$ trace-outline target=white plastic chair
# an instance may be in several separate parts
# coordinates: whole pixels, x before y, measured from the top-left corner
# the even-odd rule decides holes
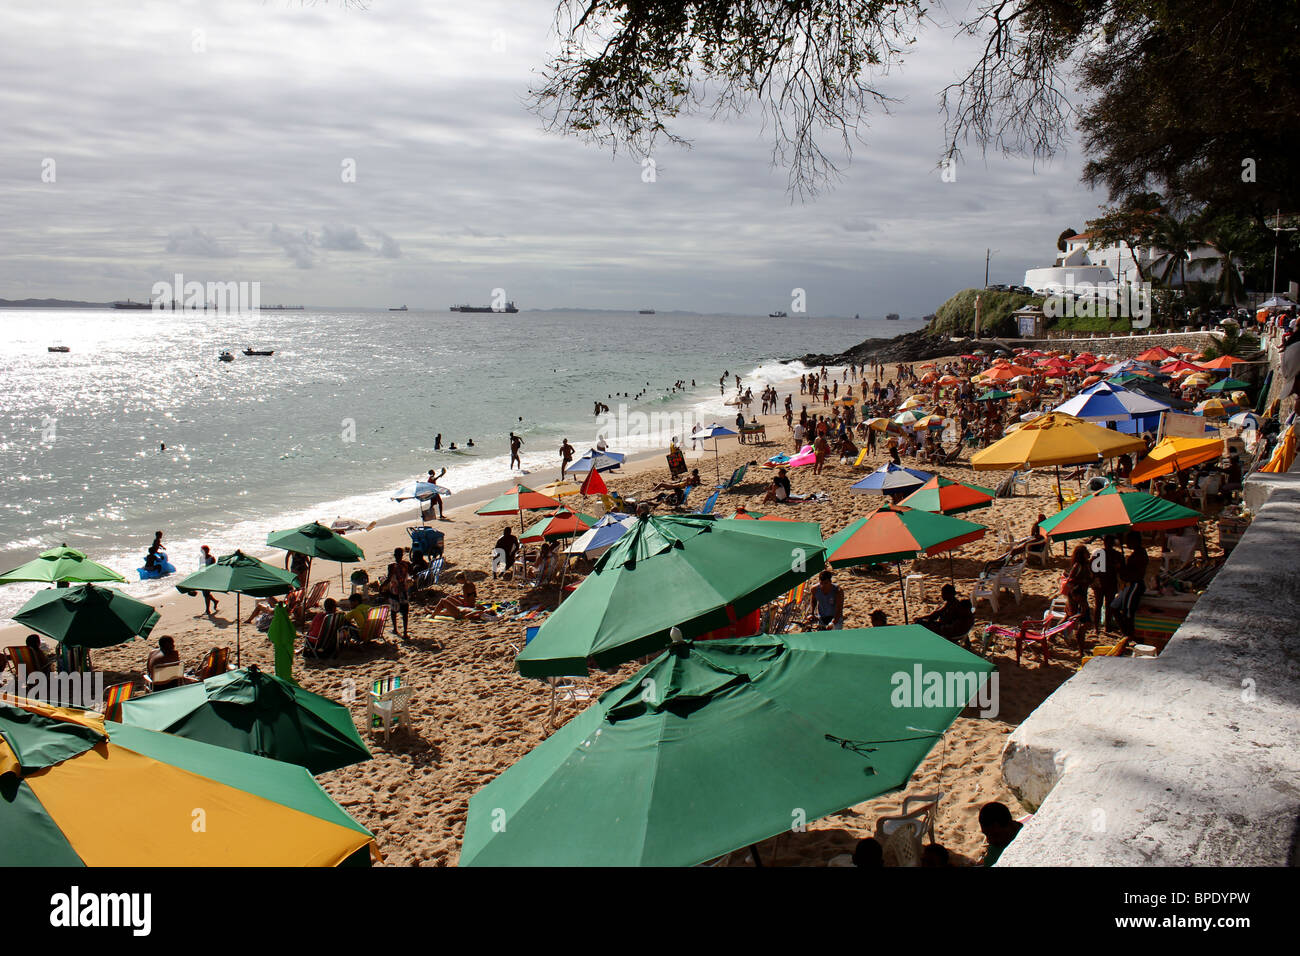
[[[874,838],[882,845],[885,866],[920,866],[922,850],[922,839],[928,837],[930,843],[934,843],[934,826],[938,802],[944,794],[938,793],[920,794],[905,798],[899,815],[877,818]],[[914,803],[919,805],[915,810],[908,810]]]
[[[977,606],[979,599],[987,599],[992,609],[992,613],[995,617],[1000,613],[998,588],[995,583],[996,578],[988,578],[982,577],[975,582],[970,595],[972,606]]]
[[[385,744],[389,739],[393,725],[406,726],[409,722],[409,707],[413,691],[411,687],[399,686],[377,694],[372,690],[368,693],[366,715],[367,723],[374,732],[374,718],[378,717],[381,722],[384,734]]]
[[[1014,594],[1014,603],[1019,604],[1022,598],[1021,587],[1021,576],[1025,567],[1025,560],[1022,559],[1016,563],[1007,565],[998,571],[995,581],[995,585],[998,589],[1008,591]]]
[[[1012,490],[1013,496],[1017,486],[1023,487],[1025,495],[1028,496],[1030,492],[1030,477],[1032,474],[1032,468],[1023,472],[1017,471],[1013,472],[1013,479]]]
[[[586,686],[575,683],[571,678],[551,678],[548,682],[551,688],[551,696],[547,722],[548,726],[553,726],[560,702],[572,702],[580,706],[590,702],[594,697],[592,690]]]
[[[147,671],[144,675],[144,686],[147,691],[152,692],[156,685],[164,684],[184,679],[184,666],[179,660],[162,664],[157,666],[151,679]]]
[[[904,592],[907,597],[911,598],[911,594],[914,585],[917,592],[917,598],[918,606],[926,601],[926,591],[925,574],[917,572],[906,574]]]

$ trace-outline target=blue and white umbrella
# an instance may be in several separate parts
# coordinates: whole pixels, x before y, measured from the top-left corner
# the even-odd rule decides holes
[[[575,539],[571,545],[565,549],[565,554],[590,554],[608,548],[629,530],[635,516],[617,512],[612,512],[605,515],[587,531]]]
[[[930,473],[897,465],[891,462],[882,466],[851,486],[850,490],[858,492],[883,494],[892,496],[914,491],[934,477]]]
[[[1084,390],[1078,395],[1055,407],[1054,411],[1064,413],[1088,421],[1127,421],[1135,417],[1154,415],[1171,410],[1170,406],[1142,394],[1108,382],[1100,382]]]
[[[428,500],[435,495],[447,496],[451,494],[450,490],[434,483],[423,481],[416,481],[404,485],[390,496],[393,501],[401,501],[413,499]]]
[[[570,465],[566,470],[570,473],[587,473],[593,470],[601,472],[619,469],[625,461],[626,455],[621,453],[591,449]]]
[[[1228,419],[1229,423],[1244,429],[1254,429],[1258,430],[1260,427],[1260,420],[1256,413],[1249,411],[1245,411],[1232,416]]]
[[[707,427],[694,432],[689,436],[691,441],[695,442],[713,439],[715,443],[715,471],[720,481],[720,467],[718,463],[718,440],[725,437],[734,437],[739,433],[726,427],[714,423]]]

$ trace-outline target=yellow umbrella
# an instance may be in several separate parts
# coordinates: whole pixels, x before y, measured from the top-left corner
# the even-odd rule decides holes
[[[946,421],[945,417],[937,414],[931,414],[915,422],[914,427],[920,429],[934,427],[942,427]]]
[[[895,431],[897,428],[890,419],[881,417],[875,417],[865,422],[870,429],[883,432],[891,429],[892,425]]]
[[[1032,397],[1033,393],[1027,389],[1021,388],[1016,388],[1011,394],[1013,399],[1017,401],[1023,401]]]
[[[900,410],[909,410],[924,405],[925,401],[920,397],[916,395],[912,395],[900,406]]]
[[[1019,468],[1083,463],[1145,449],[1145,444],[1141,438],[1122,434],[1063,413],[1053,412],[1027,422],[1013,435],[1005,437],[972,457],[971,466],[977,470],[1009,470]]]
[[[1202,386],[1210,384],[1213,380],[1212,376],[1204,372],[1190,374],[1184,381],[1184,385],[1189,385]]]
[[[1204,400],[1193,411],[1208,418],[1219,417],[1227,417],[1235,412],[1237,406],[1218,398]]]
[[[579,485],[567,480],[556,480],[538,489],[538,493],[557,499],[567,496],[578,495],[582,493],[582,489]]]
[[[1236,405],[1244,407],[1248,405],[1249,401],[1246,391],[1233,391],[1231,394],[1232,399]]]
[[[1214,438],[1170,437],[1163,438],[1133,470],[1129,480],[1136,484],[1192,467],[1199,464],[1219,458],[1222,454],[1224,444],[1222,440]]]

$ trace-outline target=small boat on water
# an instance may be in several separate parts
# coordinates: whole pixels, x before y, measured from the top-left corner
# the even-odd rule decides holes
[[[900,321],[900,315],[896,313],[890,313],[885,315],[885,319],[891,321]]]
[[[71,351],[69,346],[47,346],[47,351],[51,353],[68,353]]]
[[[403,306],[396,308],[390,307],[388,311],[401,312],[405,312],[409,310],[405,304]]]
[[[776,312],[769,313],[769,317],[776,318],[784,318],[789,316],[785,311],[774,311]]]
[[[234,357],[232,353],[228,351],[224,351],[219,354],[219,361],[226,362],[234,362]]]
[[[652,315],[656,314],[656,311],[652,309],[643,309],[639,310],[639,314],[646,315]]]
[[[274,350],[255,350],[251,348],[247,348],[243,350],[243,354],[247,356],[270,356],[274,354]]]

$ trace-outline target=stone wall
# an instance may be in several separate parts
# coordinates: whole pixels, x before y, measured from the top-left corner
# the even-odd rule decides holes
[[[1175,333],[1124,334],[1096,333],[1092,336],[1058,337],[1035,339],[1004,338],[999,340],[1002,346],[1007,348],[1024,346],[1046,348],[1072,352],[1088,351],[1097,354],[1116,354],[1124,358],[1129,358],[1158,345],[1167,347],[1174,344],[1180,344],[1200,351],[1218,337],[1216,333],[1203,331]]]
[[[1156,659],[1097,658],[1066,682],[1012,733],[1003,751],[1003,777],[1021,801],[1037,811],[999,861],[998,866],[1081,865],[1187,866],[1296,865],[1300,815],[1300,654],[1295,615],[1300,588],[1300,458],[1290,474],[1248,477],[1246,499],[1260,504],[1255,520],[1163,652]]]

